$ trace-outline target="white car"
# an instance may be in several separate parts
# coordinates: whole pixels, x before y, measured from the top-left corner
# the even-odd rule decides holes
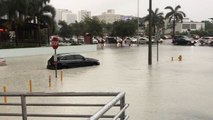
[[[155,36],[152,36],[152,41],[153,43],[157,43],[157,39],[156,41]],[[163,43],[163,39],[161,38],[159,38],[158,43]]]
[[[137,42],[137,39],[135,38],[127,37],[124,41],[127,43],[133,44]]]
[[[145,37],[140,37],[139,40],[139,44],[145,44],[149,42],[149,39]]]
[[[5,66],[6,64],[6,60],[4,58],[0,58],[0,66]]]
[[[207,37],[201,37],[199,40],[200,44],[203,45],[208,45],[213,41],[213,37],[209,36],[205,36]]]

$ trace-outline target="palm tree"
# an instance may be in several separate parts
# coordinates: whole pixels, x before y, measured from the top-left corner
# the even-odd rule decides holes
[[[183,18],[187,16],[186,15],[183,11],[179,11],[179,9],[182,7],[179,5],[174,8],[174,9],[170,6],[165,7],[165,9],[169,9],[171,11],[167,13],[165,17],[167,20],[168,18],[170,23],[171,22],[173,21],[173,27],[172,25],[173,29],[173,38],[175,35],[175,30],[176,22],[180,22],[179,21],[183,22]]]
[[[7,28],[10,30],[15,31],[16,35],[15,39],[16,47],[18,44],[18,26],[23,23],[22,19],[19,19],[20,11],[21,11],[20,8],[20,3],[22,3],[18,1],[20,0],[8,0],[6,1],[2,0],[0,1],[2,6],[3,5],[4,5],[2,9],[4,9],[2,13],[1,12],[1,16],[2,16],[6,15],[8,19],[7,23],[6,24]],[[25,7],[24,5],[23,8]]]
[[[164,20],[163,13],[158,11],[160,10],[157,8],[156,8],[154,12],[153,10],[151,11],[152,15],[152,26],[154,31],[154,35],[156,32],[156,28],[157,30],[164,27]],[[151,16],[148,15],[145,17],[145,21],[149,21],[149,17]]]
[[[50,2],[50,0],[30,0],[30,9],[29,7],[28,13],[30,17],[28,19],[29,21],[33,20],[34,24],[37,24],[37,32],[34,33],[35,40],[36,39],[37,39],[39,43],[39,47],[41,44],[41,40],[40,36],[41,38],[40,31],[40,25],[47,25],[48,27],[48,31],[49,29],[52,33],[53,32],[54,22],[55,24],[54,18],[56,14],[55,8],[49,5],[46,4]]]
[[[15,41],[17,46],[18,44],[19,35],[20,31],[19,28],[23,26],[26,23],[31,24],[31,21],[33,21],[36,26],[37,24],[37,29],[35,33],[34,34],[35,41],[36,37],[39,42],[39,47],[40,45],[40,25],[44,25],[48,26],[48,30],[49,28],[52,33],[53,26],[55,21],[54,20],[55,15],[56,13],[54,7],[46,4],[50,2],[50,0],[0,0],[0,17],[6,15],[8,19],[7,26],[8,29],[11,30],[16,31],[16,36]]]

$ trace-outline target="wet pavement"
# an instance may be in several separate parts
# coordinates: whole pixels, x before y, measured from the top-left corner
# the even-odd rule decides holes
[[[54,76],[54,71],[46,69],[47,60],[49,59],[51,55],[47,55],[6,58],[8,66],[0,66],[0,87],[7,86],[9,91],[22,92],[28,92],[28,80],[33,80],[33,91],[36,92],[115,92],[122,91],[126,92],[126,102],[130,104],[127,113],[130,117],[131,120],[213,120],[213,77],[212,73],[213,63],[213,54],[212,56],[213,47],[203,46],[175,46],[168,44],[163,44],[159,46],[159,60],[157,63],[156,52],[156,45],[153,45],[153,62],[151,66],[148,65],[148,46],[144,45],[129,47],[118,48],[114,47],[107,47],[94,52],[80,53],[85,56],[99,59],[100,63],[100,66],[96,66],[70,69],[64,69],[64,79],[62,84],[59,80],[55,80],[51,89],[47,87],[49,74],[50,75]],[[178,55],[182,55],[183,61],[178,61]],[[5,108],[0,108],[1,112]],[[175,60],[171,60],[172,56]]]

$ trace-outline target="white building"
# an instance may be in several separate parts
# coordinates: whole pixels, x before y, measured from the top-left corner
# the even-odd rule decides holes
[[[199,22],[190,21],[189,18],[184,18],[182,23],[180,22],[176,23],[175,31],[180,33],[185,32],[187,32],[189,30],[193,31],[195,30],[199,30],[203,29],[204,31],[205,27],[205,23]],[[166,20],[165,23],[165,29],[166,27],[165,32],[165,34],[172,33],[172,29],[171,27],[169,29],[168,26],[170,24],[170,26],[173,24],[171,23],[169,23],[168,20]]]
[[[127,16],[123,15],[115,14],[115,10],[111,9],[108,9],[110,10],[106,10],[108,11],[103,13],[100,15],[94,17],[96,17],[101,21],[103,21],[107,23],[114,23],[116,21],[122,20],[126,20],[131,19],[129,20],[136,18],[136,17],[131,16]]]
[[[91,12],[86,10],[82,10],[78,12],[78,20],[79,22],[84,20],[86,16],[87,17],[90,17],[91,19]]]
[[[116,21],[121,20],[121,15],[115,14],[115,11],[112,9],[108,10],[106,11],[108,12],[105,12],[100,15],[96,16],[100,21],[103,21],[107,23],[112,23]]]
[[[56,12],[56,17],[55,18],[57,23],[60,19],[61,20],[67,22],[67,24],[74,23],[75,23],[75,22],[77,19],[77,15],[66,9],[57,9]]]

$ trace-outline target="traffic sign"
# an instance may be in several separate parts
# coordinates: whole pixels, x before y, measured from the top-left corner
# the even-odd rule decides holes
[[[53,49],[57,49],[59,44],[59,40],[58,37],[53,37],[51,43],[51,45]]]

